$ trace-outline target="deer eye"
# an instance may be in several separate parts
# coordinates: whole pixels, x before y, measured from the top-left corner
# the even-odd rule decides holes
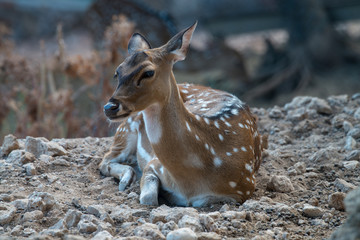
[[[137,86],[139,86],[142,80],[147,79],[145,78],[149,78],[153,76],[154,76],[154,71],[152,70],[148,71],[147,71],[143,73],[137,83]]]

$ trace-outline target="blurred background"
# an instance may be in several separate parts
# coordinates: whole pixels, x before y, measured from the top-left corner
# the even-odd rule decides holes
[[[201,84],[229,91],[253,107],[266,107],[284,104],[297,95],[309,95],[324,98],[330,95],[353,94],[360,91],[360,0],[176,0],[0,0],[0,144],[4,135],[11,133],[20,138],[30,135],[51,138],[96,136],[101,137],[112,135],[116,126],[112,126],[103,115],[102,107],[110,97],[117,83],[113,80],[114,70],[126,56],[127,42],[134,31],[140,32],[147,37],[153,46],[160,46],[180,30],[192,24],[195,20],[199,21],[187,59],[176,64],[174,69],[177,81]]]

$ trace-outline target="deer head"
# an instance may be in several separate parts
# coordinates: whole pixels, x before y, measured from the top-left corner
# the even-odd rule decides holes
[[[133,34],[128,44],[128,57],[116,69],[114,77],[118,82],[118,86],[109,101],[104,107],[104,111],[107,117],[113,121],[118,121],[132,114],[143,110],[155,103],[160,103],[167,101],[169,92],[170,78],[172,74],[172,67],[174,63],[185,59],[188,50],[192,35],[196,27],[197,21],[193,25],[177,34],[164,45],[158,48],[151,48],[150,44],[141,34],[137,33]]]

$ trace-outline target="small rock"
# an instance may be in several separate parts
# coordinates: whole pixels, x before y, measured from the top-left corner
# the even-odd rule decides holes
[[[21,234],[25,237],[28,237],[32,235],[37,233],[34,229],[30,228],[26,228],[23,230],[23,234]]]
[[[11,134],[10,134],[4,137],[4,139],[3,144],[1,148],[2,148],[2,154],[4,155],[8,155],[11,151],[19,149],[20,147],[19,143],[16,137]]]
[[[230,210],[230,208],[228,204],[225,204],[220,208],[219,212],[222,213],[223,213]]]
[[[68,234],[64,236],[64,240],[85,240],[87,239],[83,237],[78,235],[70,235]]]
[[[360,165],[359,161],[352,160],[350,161],[344,161],[343,164],[345,168],[351,170],[355,169]]]
[[[11,204],[18,210],[26,210],[28,205],[29,200],[27,199],[18,199],[11,202]]]
[[[354,113],[354,117],[356,120],[360,120],[360,108],[358,108]]]
[[[351,136],[347,136],[346,139],[344,148],[346,149],[344,150],[349,150],[349,151],[354,149],[356,147],[356,143],[355,139]]]
[[[304,204],[303,211],[304,215],[308,217],[315,218],[320,217],[324,214],[324,210],[321,209],[321,208],[313,206],[308,204]]]
[[[161,221],[165,223],[172,220],[173,221],[177,223],[184,215],[186,215],[194,217],[199,217],[198,211],[194,208],[188,207],[175,207],[171,208],[165,205],[164,205],[152,210],[150,213],[150,221],[153,223],[157,223],[155,222]]]
[[[0,225],[4,225],[10,223],[14,217],[16,212],[16,208],[10,203],[0,202]]]
[[[23,220],[26,221],[30,221],[30,222],[42,219],[43,217],[44,216],[42,211],[38,210],[33,210],[35,211],[27,212],[25,213],[23,217]]]
[[[221,236],[214,232],[200,232],[202,233],[197,233],[197,239],[200,240],[221,240],[222,238]]]
[[[347,136],[350,136],[354,138],[355,139],[359,139],[360,137],[360,128],[355,128],[354,126],[354,128],[350,130],[347,134]]]
[[[134,217],[142,214],[148,211],[144,210],[145,209],[133,209],[128,206],[124,204],[119,205],[121,206],[116,206],[112,211],[110,215],[110,216],[114,221],[123,222],[130,222],[134,221]],[[157,221],[152,222],[155,223],[159,221]],[[151,217],[151,212],[150,215]]]
[[[51,194],[44,192],[38,192],[34,191],[29,197],[29,200],[27,209],[30,210],[39,210],[43,212],[46,212],[52,209],[52,208],[56,203],[55,199],[54,198]]]
[[[278,119],[283,117],[285,115],[282,112],[280,107],[279,106],[275,106],[270,110],[269,115],[270,118]]]
[[[90,214],[92,214],[99,218],[102,214],[106,213],[106,211],[103,205],[91,205],[87,207],[86,211]]]
[[[218,228],[217,224],[215,223],[214,218],[212,218],[210,213],[208,214],[201,214],[199,215],[200,221],[203,227],[209,232],[216,232]]]
[[[148,239],[156,240],[159,239],[165,239],[165,237],[160,231],[157,226],[157,225],[149,223],[146,223],[142,225],[135,228],[134,231],[135,236],[142,237]]]
[[[13,150],[8,156],[6,160],[7,163],[10,163],[18,165],[22,165],[27,163],[34,162],[36,159],[34,155],[30,153],[23,150]]]
[[[168,233],[174,230],[178,229],[178,225],[173,221],[170,221],[166,223],[161,226],[160,229],[163,235],[166,236],[167,236]],[[161,221],[160,223],[162,223]]]
[[[338,178],[333,182],[334,186],[343,192],[345,192],[345,193],[351,190],[353,190],[357,187],[356,186],[342,179]]]
[[[95,232],[97,229],[97,223],[98,223],[97,219],[93,215],[85,214],[83,215],[82,215],[79,222],[77,226],[79,231],[79,232],[83,233],[87,233],[89,234]]]
[[[81,218],[82,214],[80,211],[71,209],[70,210],[69,209],[65,215],[64,220],[64,222],[65,226],[69,229],[77,226]]]
[[[327,226],[326,222],[322,219],[313,219],[310,221],[311,225],[318,226]]]
[[[328,147],[324,149],[321,149],[313,154],[314,155],[310,156],[310,161],[315,162],[329,162],[329,160],[335,160],[340,158],[340,154],[338,152],[336,148],[330,147]]]
[[[306,172],[308,173],[304,173],[304,177],[309,178],[317,178],[318,176],[318,174],[314,172]]]
[[[36,159],[37,158],[42,154],[46,154],[47,152],[47,147],[46,142],[45,142],[40,138],[35,138],[28,136],[25,141],[25,151],[29,152],[35,155]]]
[[[345,160],[360,160],[360,150],[354,150],[351,152],[347,155],[346,154]]]
[[[306,164],[303,162],[298,162],[294,164],[294,168],[297,174],[302,174],[306,172]]]
[[[23,230],[23,226],[19,225],[17,225],[11,230],[10,234],[13,236],[20,236]]]
[[[203,230],[200,222],[199,217],[194,217],[186,215],[179,220],[178,224],[179,228],[189,228],[195,232],[201,232]]]
[[[343,128],[345,133],[347,134],[353,127],[353,126],[350,122],[345,120],[343,123]]]
[[[0,201],[7,202],[11,202],[12,198],[12,196],[8,194],[0,194]]]
[[[289,178],[285,176],[272,176],[270,180],[267,185],[267,190],[285,193],[287,193],[295,190]]]
[[[22,166],[26,169],[25,170],[27,176],[31,176],[36,175],[37,172],[35,167],[33,163],[28,163]]]
[[[46,143],[47,147],[47,154],[51,156],[62,156],[67,154],[68,153],[63,147],[56,143],[51,141]]]
[[[197,240],[197,236],[191,229],[187,228],[181,228],[176,230],[175,230],[171,232],[167,235],[166,240]]]
[[[113,237],[109,232],[104,230],[105,231],[101,231],[96,234],[92,239],[93,240],[112,240],[113,238]]]
[[[332,126],[336,127],[334,128],[339,128],[343,127],[343,124],[345,120],[347,117],[347,115],[342,113],[343,114],[339,114],[335,116],[331,119],[331,122]]]
[[[336,210],[343,211],[345,210],[344,200],[346,196],[346,194],[342,192],[337,192],[330,195],[329,198],[328,203],[329,201],[329,206],[335,208]]]
[[[332,112],[332,110],[328,103],[325,100],[314,97],[308,105],[309,108],[311,109],[315,109],[318,113],[325,114],[331,114]]]

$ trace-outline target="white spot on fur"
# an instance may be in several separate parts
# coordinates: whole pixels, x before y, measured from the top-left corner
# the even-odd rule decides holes
[[[246,195],[250,195],[250,191],[248,191],[247,190]]]
[[[220,140],[223,141],[224,139],[224,137],[220,134],[218,135]]]
[[[242,191],[238,191],[236,192],[240,195],[243,195],[243,192]]]
[[[233,126],[229,123],[230,122],[225,121],[225,124],[229,127]]]
[[[205,147],[208,151],[209,150],[209,146],[206,142]]]
[[[189,93],[188,90],[182,89],[184,90],[181,90],[182,93],[187,94]]]
[[[202,118],[198,115],[195,115],[195,117],[199,122],[201,119]]]
[[[222,165],[222,160],[220,158],[216,157],[215,157],[213,161],[215,167],[218,167]]]
[[[238,124],[240,128],[244,128],[244,125],[242,123],[238,123]]]
[[[196,134],[195,136],[196,140],[200,141],[200,139],[198,135]]]
[[[237,185],[237,183],[232,181],[230,181],[229,184],[232,188],[235,188]]]
[[[238,115],[239,113],[238,109],[232,109],[231,112],[233,115]]]
[[[215,120],[214,124],[216,127],[216,128],[220,129],[220,127],[217,120],[216,122]]]
[[[238,152],[238,148],[233,148],[234,153],[235,152]]]
[[[247,152],[247,149],[243,146],[242,145],[241,149],[243,152]]]
[[[228,152],[226,152],[227,157],[228,156],[232,156],[232,153]]]
[[[210,123],[209,119],[208,118],[204,118],[204,121],[207,122],[205,123],[209,125]]]
[[[251,174],[253,170],[251,166],[252,165],[246,164],[245,165],[246,170],[248,170]]]
[[[249,183],[250,182],[250,178],[246,177],[246,179]]]
[[[185,121],[186,126],[188,131],[191,132],[191,129],[187,121]]]
[[[215,155],[216,154],[214,148],[212,147],[211,146],[210,150],[213,155]]]
[[[188,163],[191,167],[198,168],[202,168],[204,167],[203,163],[200,158],[196,155],[194,154],[190,154],[188,158]]]
[[[192,95],[189,95],[185,97],[189,99],[194,97],[193,93]]]

